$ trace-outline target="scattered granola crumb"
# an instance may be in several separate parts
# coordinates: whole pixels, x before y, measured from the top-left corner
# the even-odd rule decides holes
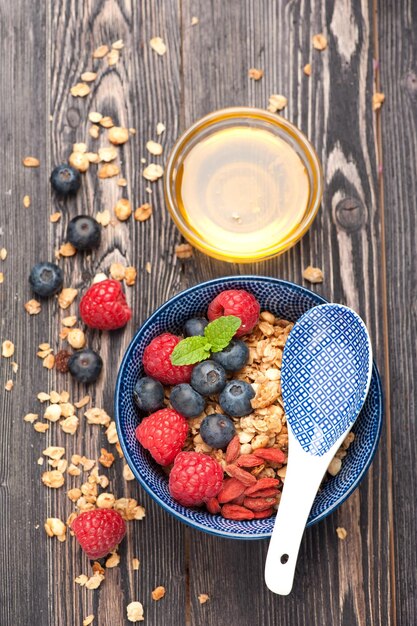
[[[157,54],[162,56],[166,53],[167,49],[166,45],[162,39],[161,37],[155,37],[151,39],[149,43],[151,47]]]
[[[90,112],[88,116],[89,121],[95,124],[99,123],[102,120],[103,116],[101,113],[97,112]]]
[[[61,213],[59,212],[54,212],[54,213],[50,215],[49,219],[51,223],[55,223],[59,221],[61,218]]]
[[[116,553],[112,553],[110,557],[108,557],[105,563],[105,567],[108,568],[112,568],[118,566],[120,562],[120,556]]]
[[[107,146],[105,147],[99,148],[98,153],[99,158],[103,161],[107,163],[112,161],[116,159],[118,154],[117,149],[113,146]]]
[[[94,561],[92,566],[93,574],[98,574],[96,573],[103,575],[105,574],[105,570],[98,561]]]
[[[385,94],[381,92],[375,92],[372,97],[372,103],[373,111],[375,111],[379,110],[382,106],[382,105],[385,100]]]
[[[304,66],[303,71],[306,76],[310,76],[311,74],[311,64],[309,63]]]
[[[69,164],[80,172],[84,172],[88,170],[90,162],[86,154],[78,151],[75,151],[70,154],[69,159]]]
[[[327,472],[333,476],[336,476],[339,472],[341,468],[342,462],[340,458],[334,457],[331,461],[327,469]]]
[[[80,329],[76,328],[72,328],[68,333],[67,340],[70,346],[75,349],[80,349],[84,347],[86,343],[86,338],[84,332]]]
[[[143,177],[147,180],[154,182],[163,176],[163,170],[162,166],[158,164],[150,163],[143,171]]]
[[[125,270],[125,275],[124,279],[127,286],[133,286],[135,283],[137,275],[137,269],[132,266],[127,266]]]
[[[75,97],[83,97],[87,96],[90,92],[91,91],[89,86],[85,83],[80,82],[73,86],[70,90],[71,95]]]
[[[149,275],[151,272],[151,264],[148,260],[148,262],[146,262],[145,266],[145,270]]]
[[[36,421],[40,415],[32,413],[27,413],[23,418],[24,421],[27,422],[32,423]]]
[[[81,408],[87,405],[90,401],[90,396],[88,395],[86,395],[77,402],[74,402],[74,406],[77,408]]]
[[[144,612],[142,604],[139,602],[131,602],[127,607],[127,619],[132,622],[143,621],[144,619]]]
[[[199,18],[196,16],[192,16],[191,21],[191,25],[194,26],[198,24],[199,22]]]
[[[13,373],[17,373],[17,372],[19,368],[19,367],[18,363],[14,362],[11,362],[12,369]]]
[[[288,101],[286,97],[282,95],[278,94],[272,94],[269,98],[268,111],[272,112],[273,113],[283,110],[287,105]]]
[[[111,178],[120,174],[120,170],[119,166],[113,163],[106,163],[98,169],[98,177],[101,179]]]
[[[161,144],[156,142],[152,140],[149,140],[146,144],[146,149],[153,155],[158,156],[162,154],[163,150],[163,148]]]
[[[134,218],[136,221],[140,221],[142,222],[148,220],[152,213],[152,206],[148,203],[144,203],[135,210],[134,214]]]
[[[23,204],[25,208],[29,208],[31,204],[31,199],[29,195],[25,195],[23,198]]]
[[[47,519],[44,525],[45,531],[49,537],[57,537],[59,541],[65,541],[66,537],[67,528],[65,524],[58,518],[47,518]]]
[[[63,288],[58,297],[58,303],[60,307],[65,310],[70,306],[75,299],[78,293],[78,290],[73,288]]]
[[[105,210],[101,212],[97,212],[96,217],[97,222],[101,224],[104,227],[108,226],[111,220],[111,215],[109,210],[105,208]]]
[[[94,124],[88,130],[90,136],[94,139],[96,139],[99,137],[100,131],[99,126],[98,126]]]
[[[123,478],[127,481],[134,480],[134,478],[135,478],[133,473],[129,466],[126,463],[123,468]]]
[[[117,185],[121,187],[125,187],[127,186],[127,182],[126,178],[121,178],[117,180]]]
[[[130,201],[125,198],[121,198],[116,204],[114,208],[114,212],[116,216],[119,221],[126,221],[130,217],[132,213],[132,209]]]
[[[2,344],[2,356],[6,358],[9,358],[14,355],[15,349],[14,343],[9,340],[5,340]]]
[[[75,247],[69,242],[64,242],[60,247],[58,251],[58,255],[65,257],[71,257],[75,255],[77,251]]]
[[[139,570],[140,562],[138,558],[132,558],[132,569],[135,571]]]
[[[129,132],[127,128],[114,126],[109,129],[108,136],[109,141],[115,145],[119,145],[123,144],[127,142],[129,138]]]
[[[44,414],[44,418],[52,422],[55,422],[59,420],[62,415],[62,410],[61,405],[57,404],[50,404],[46,409]]]
[[[114,462],[115,458],[114,455],[103,448],[101,448],[101,455],[98,460],[101,464],[102,465],[107,468],[111,467]]]
[[[28,156],[29,157],[25,157],[22,161],[22,163],[25,167],[32,168],[36,168],[40,166],[40,161],[36,157]]]
[[[323,273],[321,269],[317,267],[308,266],[303,272],[303,278],[308,281],[312,283],[322,283],[324,277]]]
[[[198,599],[201,605],[205,603],[209,600],[209,596],[206,594],[199,594]]]
[[[87,71],[81,74],[81,80],[85,82],[93,82],[97,77],[97,72]]]
[[[10,379],[6,381],[5,386],[5,390],[7,391],[11,391],[13,389],[14,385],[14,384],[13,380]]]
[[[120,50],[124,48],[124,43],[122,39],[119,39],[111,44],[111,47],[116,50]]]
[[[336,530],[337,535],[339,539],[343,540],[346,539],[348,533],[344,527],[337,527]]]
[[[249,78],[254,80],[256,81],[260,80],[263,76],[264,75],[264,71],[261,69],[254,68],[250,68],[248,72],[248,74]]]
[[[4,282],[4,273],[2,272],[0,272],[0,284]]]
[[[47,471],[42,474],[42,481],[45,486],[56,489],[64,485],[65,481],[64,474],[57,470],[53,470],[51,471]]]
[[[95,615],[93,614],[89,614],[91,615],[86,616],[83,621],[83,626],[90,626],[90,624],[94,621],[95,617]]]
[[[113,127],[114,125],[114,123],[111,117],[109,116],[105,116],[100,119],[99,124],[103,127],[108,129]]]
[[[159,137],[166,129],[165,125],[162,122],[158,122],[156,128],[156,133]]]
[[[115,49],[112,49],[107,55],[107,61],[109,66],[113,66],[116,65],[119,60],[120,56],[119,50]]]
[[[175,246],[175,253],[178,259],[187,259],[193,256],[193,249],[191,245],[187,243],[183,243],[185,244],[180,244]]]
[[[86,143],[82,142],[78,142],[80,143],[74,143],[73,146],[73,151],[74,153],[78,152],[81,153],[86,153],[87,151],[87,147]]]
[[[85,584],[85,587],[90,590],[94,590],[98,588],[101,584],[105,577],[103,574],[99,573],[95,573],[92,577],[89,578]]]
[[[106,274],[101,272],[102,273],[97,273],[94,277],[92,281],[92,284],[95,284],[102,281],[107,279],[107,275]]]
[[[316,50],[322,51],[326,49],[327,47],[327,38],[321,33],[313,36],[312,40],[313,46]]]
[[[41,433],[45,433],[49,428],[49,424],[46,423],[36,422],[34,424],[34,430]]]
[[[81,585],[79,586],[84,586],[88,580],[88,576],[84,574],[82,574],[75,578],[75,583]]]
[[[100,58],[104,58],[109,51],[109,47],[106,45],[102,45],[95,49],[95,50],[93,53],[93,58],[100,59]]]
[[[4,261],[7,257],[8,251],[7,253],[7,249],[3,247],[3,248],[0,249],[0,260]]]
[[[161,599],[165,596],[166,590],[163,586],[158,586],[153,590],[151,594],[153,600],[157,601]]]
[[[76,324],[77,320],[77,317],[74,315],[70,316],[66,316],[66,317],[62,319],[62,322],[63,326],[71,328],[72,327]]]
[[[29,315],[36,315],[40,313],[41,309],[41,303],[34,299],[32,299],[27,302],[23,305],[25,309]]]

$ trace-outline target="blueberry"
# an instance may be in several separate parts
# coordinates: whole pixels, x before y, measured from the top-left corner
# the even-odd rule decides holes
[[[231,380],[224,388],[219,397],[219,403],[222,409],[229,415],[236,417],[241,417],[249,414],[253,411],[250,400],[256,395],[251,385],[244,381],[240,380]]]
[[[164,406],[164,387],[160,382],[150,377],[143,377],[137,381],[133,393],[133,397],[136,404],[141,411],[150,412],[156,411]]]
[[[221,351],[212,354],[212,359],[223,366],[226,371],[233,372],[239,371],[241,369],[246,365],[249,357],[249,349],[244,341],[237,339],[232,339],[228,346]]]
[[[67,240],[78,250],[88,250],[96,248],[100,245],[101,235],[100,224],[93,218],[86,215],[79,215],[71,220],[68,225],[67,232]]]
[[[205,416],[200,425],[200,434],[204,442],[213,448],[224,449],[235,435],[235,427],[233,422],[228,416],[221,414],[216,413]]]
[[[61,268],[55,264],[47,262],[40,262],[32,267],[29,277],[29,282],[33,290],[38,296],[47,297],[54,295],[61,290],[63,283],[63,273]]]
[[[191,384],[194,389],[204,396],[206,396],[218,393],[223,389],[226,383],[226,373],[223,367],[211,360],[207,360],[198,364],[193,368],[191,378]]]
[[[65,196],[76,192],[79,188],[81,184],[81,177],[79,171],[67,164],[61,164],[53,169],[50,179],[53,189],[60,195]]]
[[[208,320],[205,318],[194,318],[187,320],[184,326],[184,333],[186,337],[191,336],[204,336],[204,330],[208,323]]]
[[[84,383],[91,383],[96,381],[99,376],[102,369],[103,363],[102,359],[97,353],[90,349],[85,349],[76,352],[71,356],[68,362],[68,367],[71,374],[77,381]]]
[[[185,383],[176,385],[172,388],[170,396],[170,402],[173,408],[186,418],[189,418],[197,416],[204,410],[205,404],[204,398],[188,384]]]

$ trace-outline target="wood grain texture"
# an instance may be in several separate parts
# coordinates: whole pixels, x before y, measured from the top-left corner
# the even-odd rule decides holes
[[[382,156],[382,173],[386,239],[389,360],[391,364],[391,407],[393,419],[392,437],[395,462],[393,469],[393,492],[395,555],[395,572],[397,580],[397,623],[401,626],[417,623],[417,551],[414,538],[417,534],[416,505],[417,478],[415,468],[417,449],[417,430],[415,418],[417,391],[415,379],[416,361],[416,241],[417,189],[416,178],[417,144],[417,41],[415,29],[417,18],[417,7],[414,2],[405,0],[394,4],[383,0],[378,1],[379,14],[378,25],[379,36],[380,90],[385,93],[386,98],[381,114]],[[389,340],[395,327],[395,341]]]
[[[230,266],[197,254],[194,261],[185,267],[185,281],[193,283],[216,275],[251,272],[276,276],[302,283],[302,271],[309,263],[324,268],[325,282],[317,290],[331,300],[349,304],[361,314],[370,328],[378,364],[383,365],[381,280],[378,265],[380,250],[374,122],[371,107],[373,84],[372,14],[367,3],[285,2],[233,2],[223,3],[194,1],[183,9],[184,121],[186,126],[210,110],[233,105],[254,105],[265,108],[272,93],[283,93],[290,100],[284,114],[304,131],[316,147],[324,168],[326,189],[322,207],[311,230],[296,247],[278,259],[251,266]],[[308,530],[301,550],[294,590],[289,598],[273,597],[263,585],[263,568],[267,547],[265,542],[245,544],[202,537],[190,531],[191,624],[216,624],[219,614],[226,623],[298,624],[391,624],[391,604],[389,572],[387,502],[385,483],[389,458],[383,441],[369,475],[359,490],[332,516],[317,527]],[[321,53],[312,49],[311,38],[317,32],[324,32],[328,39],[328,49]],[[265,76],[258,83],[249,79],[247,73],[250,67],[264,68]],[[211,596],[212,608],[198,605],[197,595],[204,591]],[[336,526],[345,526],[349,538],[343,543],[336,538]],[[312,63],[312,75],[308,79],[301,70],[306,63]],[[190,27],[192,15],[199,17],[199,25]]]

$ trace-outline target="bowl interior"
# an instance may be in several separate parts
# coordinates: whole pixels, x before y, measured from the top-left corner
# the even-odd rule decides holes
[[[270,537],[275,518],[247,521],[232,521],[197,508],[186,508],[172,499],[169,493],[167,477],[162,469],[139,444],[135,437],[135,429],[140,421],[134,405],[132,392],[137,379],[143,375],[142,358],[144,350],[152,339],[163,332],[181,333],[185,319],[206,314],[208,305],[217,294],[226,289],[246,289],[255,295],[261,305],[261,309],[294,322],[311,307],[326,302],[323,298],[300,286],[273,278],[252,276],[240,276],[217,279],[200,284],[176,295],[159,308],[138,330],[128,348],[120,367],[115,396],[115,416],[120,442],[127,461],[135,476],[148,493],[164,508],[182,521],[203,531],[222,536],[245,539],[256,539]],[[374,364],[370,389],[363,408],[352,429],[355,434],[355,440],[351,445],[338,475],[329,479],[316,496],[307,525],[315,523],[333,511],[353,492],[368,469],[377,446],[382,423],[382,399],[379,375]]]

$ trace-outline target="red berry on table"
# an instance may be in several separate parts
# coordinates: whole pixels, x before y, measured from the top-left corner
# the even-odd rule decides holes
[[[127,304],[125,296],[120,283],[112,279],[106,279],[106,280],[93,284],[82,297],[79,307],[81,318],[86,325],[92,328],[96,328],[102,330],[114,330],[125,326],[131,317],[131,310]]]
[[[156,462],[164,466],[171,464],[183,447],[188,433],[188,424],[186,419],[173,409],[161,409],[144,418],[136,429],[136,438],[143,447],[148,450]]]
[[[210,304],[208,308],[208,319],[212,321],[222,316],[233,315],[240,318],[242,323],[235,335],[237,337],[250,333],[258,322],[260,311],[260,305],[254,296],[250,293],[244,290],[226,290],[217,295],[215,299]]]
[[[154,338],[145,349],[143,357],[143,365],[147,375],[165,384],[171,384],[190,383],[191,376],[193,365],[176,366],[171,363],[171,355],[176,345],[180,342],[181,338],[169,333],[164,333]]]
[[[191,452],[186,451],[178,453],[169,477],[169,490],[172,497],[184,506],[200,506],[207,500],[216,496],[219,492],[222,486],[223,480],[223,470],[220,464],[214,459],[203,453]]]
[[[98,559],[104,557],[110,552],[114,550],[124,537],[126,532],[126,525],[124,520],[117,511],[110,509],[95,509],[93,510],[84,512],[78,515],[72,523],[70,528],[74,531],[75,535],[83,550],[90,559]]]

